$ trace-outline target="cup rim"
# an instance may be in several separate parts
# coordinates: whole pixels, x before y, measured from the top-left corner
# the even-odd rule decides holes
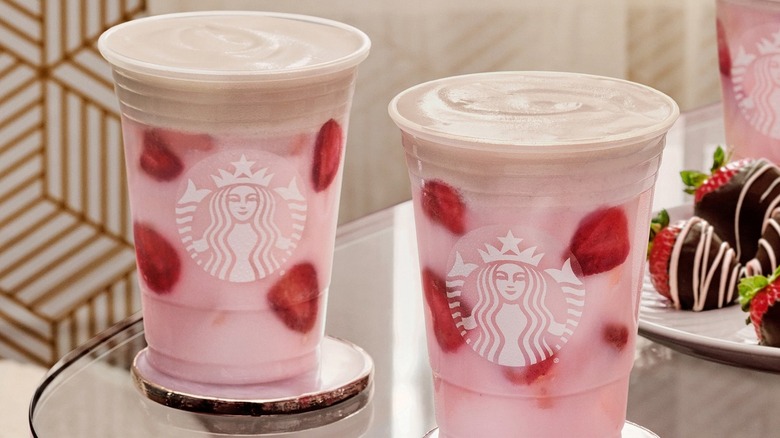
[[[193,79],[209,81],[262,81],[298,79],[335,73],[356,66],[367,57],[372,43],[368,36],[358,28],[338,21],[325,18],[300,14],[277,12],[234,10],[217,10],[160,14],[127,21],[109,28],[100,35],[97,44],[98,50],[114,69],[121,69],[131,72],[172,79]],[[205,16],[221,17],[226,16],[247,16],[245,15],[295,21],[336,28],[354,36],[359,43],[354,50],[340,57],[327,61],[299,67],[274,70],[251,70],[245,69],[223,70],[183,67],[172,67],[127,56],[109,46],[109,38],[127,28],[152,21]]]
[[[513,154],[549,154],[559,152],[568,154],[609,150],[629,144],[641,143],[664,135],[678,119],[680,112],[679,107],[673,99],[661,91],[639,83],[613,77],[571,72],[543,71],[497,71],[466,74],[436,79],[415,85],[397,94],[389,103],[388,110],[390,117],[401,130],[417,138],[445,144],[449,147],[465,150],[475,150]],[[514,139],[486,139],[447,132],[443,130],[429,128],[403,115],[398,109],[399,101],[409,94],[421,89],[452,81],[463,81],[502,77],[526,76],[543,75],[552,78],[584,78],[588,80],[607,81],[649,92],[665,102],[669,111],[666,117],[637,130],[605,136],[599,139],[576,139],[557,141],[547,141],[525,142]]]

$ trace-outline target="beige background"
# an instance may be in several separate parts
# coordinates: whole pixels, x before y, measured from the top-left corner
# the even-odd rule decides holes
[[[349,23],[364,30],[374,42],[371,54],[360,70],[349,137],[340,219],[342,223],[408,199],[410,194],[397,131],[387,115],[386,104],[395,94],[416,83],[443,76],[491,70],[557,70],[585,72],[627,78],[659,88],[677,99],[684,110],[719,99],[715,42],[713,0],[503,0],[476,2],[472,0],[398,0],[391,2],[372,0],[221,1],[107,0],[0,0],[0,356],[48,366],[92,335],[139,309],[124,179],[119,122],[108,68],[94,46],[101,32],[112,25],[148,13],[217,8],[275,10],[323,16]]]

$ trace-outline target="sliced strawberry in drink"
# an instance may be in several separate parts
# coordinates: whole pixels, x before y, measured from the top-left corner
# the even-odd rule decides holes
[[[719,68],[722,75],[729,76],[731,75],[731,66],[732,62],[728,45],[728,41],[725,34],[725,29],[721,21],[719,18],[716,22],[717,45],[718,51]]]
[[[144,134],[143,148],[141,154],[139,163],[142,170],[147,174],[156,180],[164,182],[176,179],[182,172],[184,167],[180,158],[170,150],[168,146],[159,135],[157,135],[156,130],[148,130]]]
[[[314,152],[312,172],[312,179],[315,191],[319,192],[328,188],[335,178],[339,169],[343,147],[343,130],[337,121],[330,119],[321,127],[316,140]]]
[[[428,180],[423,183],[421,193],[421,204],[423,213],[435,222],[442,225],[451,232],[457,235],[462,235],[465,231],[465,222],[466,206],[460,194],[455,188],[440,180]]]
[[[139,272],[144,283],[148,288],[157,293],[163,294],[171,292],[180,275],[181,267],[179,256],[173,246],[158,232],[148,224],[140,223],[134,223],[134,240]]]
[[[430,269],[425,268],[422,273],[423,290],[425,299],[431,312],[432,323],[435,337],[442,350],[446,352],[452,352],[457,350],[465,341],[456,325],[451,313],[446,294],[446,282]]]
[[[319,298],[319,286],[316,269],[311,263],[301,263],[290,267],[268,292],[268,300],[272,309],[288,328],[303,333],[310,331],[314,326],[317,319]]]
[[[165,145],[171,149],[207,151],[214,147],[214,140],[211,135],[202,133],[192,133],[175,130],[158,128],[150,129],[150,134],[154,136]]]
[[[530,385],[547,378],[552,375],[553,367],[555,364],[555,355],[540,362],[524,367],[503,367],[504,375],[511,383],[519,385]]]
[[[620,265],[626,260],[630,248],[628,232],[628,221],[624,212],[621,207],[608,207],[594,211],[582,219],[571,241],[569,249],[576,258],[584,275],[592,275],[608,271]]]
[[[618,323],[608,323],[604,325],[602,333],[604,341],[618,351],[622,351],[628,342],[629,335],[629,331],[626,325]]]

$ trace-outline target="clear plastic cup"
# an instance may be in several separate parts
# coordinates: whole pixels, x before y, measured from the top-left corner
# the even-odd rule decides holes
[[[722,93],[726,142],[733,151],[735,158],[765,158],[780,164],[780,2],[769,0],[718,0],[716,8],[717,19],[716,23],[719,65]]]
[[[644,86],[611,78],[556,72],[495,72],[446,78],[415,86],[395,96],[388,112],[401,130],[412,187],[430,362],[433,371],[435,411],[440,437],[619,437],[625,421],[629,375],[633,364],[640,289],[643,276],[654,186],[667,131],[680,113],[673,99]]]
[[[330,278],[349,112],[359,63],[368,55],[370,43],[365,33],[344,24],[314,17],[274,13],[221,11],[152,16],[115,26],[101,35],[98,48],[111,65],[121,112],[130,200],[149,365],[172,377],[205,384],[244,385],[271,382],[316,373],[323,336],[327,295]]]

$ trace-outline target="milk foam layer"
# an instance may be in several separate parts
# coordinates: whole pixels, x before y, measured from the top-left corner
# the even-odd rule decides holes
[[[672,99],[650,88],[620,80],[586,75],[546,72],[501,72],[462,76],[429,82],[410,89],[396,97],[390,105],[391,116],[404,130],[425,138],[434,138],[463,145],[478,143],[483,144],[525,146],[558,146],[613,143],[628,139],[635,141],[657,136],[666,131],[676,118],[679,111]]]
[[[358,30],[342,24],[316,18],[293,15],[244,12],[212,12],[176,14],[135,20],[116,27],[104,34],[99,43],[101,51],[112,64],[133,70],[164,75],[179,73],[226,75],[267,74],[291,76],[303,75],[315,69],[319,75],[330,68],[341,69],[348,65],[355,65],[367,55],[369,45],[368,38]]]

